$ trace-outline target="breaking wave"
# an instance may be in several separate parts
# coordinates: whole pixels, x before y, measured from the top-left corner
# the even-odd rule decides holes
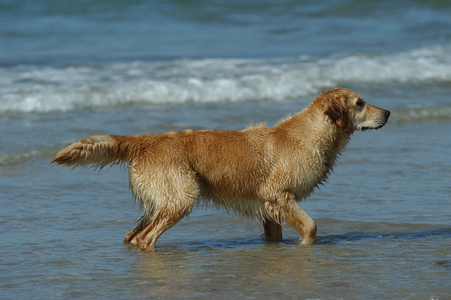
[[[173,61],[120,63],[99,65],[39,66],[26,65],[0,69],[0,113],[61,112],[90,108],[137,104],[197,103],[263,101],[281,101],[299,98],[318,93],[327,88],[341,85],[374,83],[379,84],[389,83],[443,82],[451,81],[451,47],[435,46],[398,53],[380,55],[356,54],[330,57],[302,57],[295,59],[182,59]]]

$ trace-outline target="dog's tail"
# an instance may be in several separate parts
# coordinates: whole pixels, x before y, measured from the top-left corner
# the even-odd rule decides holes
[[[55,157],[52,162],[61,165],[65,165],[74,167],[92,167],[101,169],[110,164],[127,163],[131,161],[136,150],[134,147],[136,147],[137,143],[131,141],[138,138],[133,136],[127,136],[107,135],[105,136],[94,136],[84,139],[82,139],[61,150]]]

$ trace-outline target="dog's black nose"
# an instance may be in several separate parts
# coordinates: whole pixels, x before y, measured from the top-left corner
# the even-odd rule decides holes
[[[384,112],[386,119],[388,119],[391,113],[389,112],[391,111],[385,110]]]

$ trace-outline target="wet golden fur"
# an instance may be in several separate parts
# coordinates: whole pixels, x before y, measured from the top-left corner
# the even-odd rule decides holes
[[[350,90],[338,88],[323,92],[306,108],[299,113],[283,120],[271,128],[260,124],[240,131],[228,130],[189,130],[138,136],[95,136],[81,140],[60,151],[53,160],[57,164],[101,167],[116,163],[129,163],[130,186],[133,194],[144,209],[144,215],[138,226],[125,237],[125,242],[138,245],[142,250],[154,251],[156,241],[161,234],[189,214],[196,203],[202,201],[263,221],[266,237],[271,240],[282,239],[281,225],[284,220],[299,232],[303,243],[308,244],[314,241],[316,234],[316,224],[301,208],[297,203],[310,194],[318,185],[326,180],[338,156],[344,148],[355,130],[378,129],[388,121],[389,112],[365,103],[360,96]]]

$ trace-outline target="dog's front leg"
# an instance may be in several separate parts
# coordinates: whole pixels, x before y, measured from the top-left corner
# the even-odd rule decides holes
[[[284,216],[287,223],[298,231],[300,235],[300,239],[302,240],[301,244],[313,244],[316,237],[317,230],[317,226],[315,222],[296,202],[293,198],[286,202],[284,209]]]

